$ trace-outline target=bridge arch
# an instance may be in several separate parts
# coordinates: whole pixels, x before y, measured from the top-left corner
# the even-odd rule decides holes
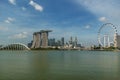
[[[21,43],[12,43],[14,44],[9,44],[5,46],[2,47],[1,50],[30,50],[30,48],[28,48],[25,44]]]

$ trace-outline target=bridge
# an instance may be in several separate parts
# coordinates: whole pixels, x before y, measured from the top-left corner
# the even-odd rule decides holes
[[[0,48],[0,50],[30,50],[30,48],[28,48],[25,44],[19,43],[15,43],[11,44],[5,45]]]

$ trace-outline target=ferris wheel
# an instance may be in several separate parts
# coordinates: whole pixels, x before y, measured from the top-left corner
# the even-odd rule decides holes
[[[111,43],[114,44],[114,34],[117,34],[117,30],[115,26],[116,25],[114,25],[111,23],[107,23],[103,24],[100,28],[98,32],[98,43],[103,47],[110,46]]]

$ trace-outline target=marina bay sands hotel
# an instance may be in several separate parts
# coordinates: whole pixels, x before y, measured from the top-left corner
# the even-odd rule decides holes
[[[48,46],[48,33],[53,31],[51,30],[42,30],[38,32],[34,32],[33,35],[33,41],[31,49],[32,48],[47,48]]]

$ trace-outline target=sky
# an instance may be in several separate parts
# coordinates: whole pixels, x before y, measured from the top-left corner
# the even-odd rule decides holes
[[[49,38],[52,38],[61,39],[61,37],[65,37],[66,42],[67,41],[69,40],[72,35],[74,39],[76,37],[77,37],[80,44],[81,43],[83,45],[93,45],[98,43],[97,40],[97,35],[99,30],[102,25],[106,23],[110,23],[114,24],[117,28],[119,34],[120,24],[120,9],[119,11],[120,5],[120,0],[0,0],[0,44],[17,43],[22,43],[26,44],[30,42],[33,38],[33,32],[37,32],[41,30],[53,30],[53,32],[49,33]]]

